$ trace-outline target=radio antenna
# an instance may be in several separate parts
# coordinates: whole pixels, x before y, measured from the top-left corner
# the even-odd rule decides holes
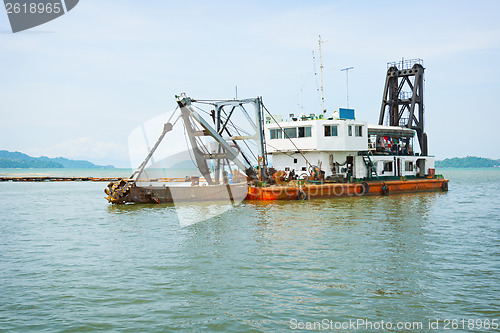
[[[326,113],[326,109],[324,105],[324,95],[323,76],[323,68],[322,59],[321,44],[325,42],[327,42],[322,40],[320,34],[318,42],[319,46],[320,67],[320,71],[321,91],[321,104],[322,110],[324,114]]]
[[[353,69],[355,67],[349,67],[347,68],[341,69],[341,71],[345,71],[346,73],[346,85],[347,101],[347,108],[349,108],[349,94],[348,85],[349,83],[348,78],[348,74],[349,70]]]

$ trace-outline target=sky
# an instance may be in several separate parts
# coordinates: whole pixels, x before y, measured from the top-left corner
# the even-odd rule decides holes
[[[5,10],[0,10],[0,149],[23,152],[33,156],[64,157],[129,168],[128,137],[137,126],[176,107],[175,96],[183,92],[197,99],[234,98],[237,85],[239,98],[263,97],[264,104],[274,114],[320,113],[319,80],[318,35],[326,42],[322,44],[325,103],[328,113],[346,105],[346,75],[341,68],[354,67],[349,72],[349,106],[356,110],[356,119],[378,123],[388,62],[417,58],[423,59],[425,69],[425,128],[429,138],[429,153],[437,158],[473,156],[500,159],[500,149],[497,143],[500,119],[498,97],[500,93],[500,20],[496,17],[500,10],[500,1],[313,1],[176,1],[82,0],[72,11],[50,22],[26,31],[12,34]]]

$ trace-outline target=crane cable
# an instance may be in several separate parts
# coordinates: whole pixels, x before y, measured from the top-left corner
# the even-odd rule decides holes
[[[279,124],[263,103],[262,105],[263,107],[272,119],[278,126],[286,137],[292,144],[310,167],[312,168],[314,167],[308,160],[303,153],[295,144],[291,139],[286,133],[284,130]]]

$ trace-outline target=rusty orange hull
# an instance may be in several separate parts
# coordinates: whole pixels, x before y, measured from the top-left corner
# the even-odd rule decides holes
[[[346,196],[386,195],[398,193],[424,192],[427,191],[446,191],[448,188],[448,179],[437,178],[433,179],[394,180],[384,181],[373,181],[358,183],[336,183],[314,184],[305,184],[301,187],[297,186],[280,186],[260,187],[250,186],[248,190],[247,200],[261,200],[265,201],[280,200],[293,200],[323,198],[330,198]]]

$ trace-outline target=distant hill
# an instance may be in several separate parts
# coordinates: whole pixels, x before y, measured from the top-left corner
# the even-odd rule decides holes
[[[500,160],[495,160],[491,159],[472,156],[461,158],[456,157],[454,158],[448,158],[444,160],[440,161],[436,161],[436,167],[462,168],[479,168],[496,167],[500,167]]]
[[[105,166],[96,165],[90,162],[82,160],[72,160],[60,157],[54,158],[49,158],[44,156],[40,157],[33,157],[23,153],[17,152],[11,152],[4,150],[0,150],[0,168],[69,168],[80,169],[103,168],[115,168],[111,165]]]

